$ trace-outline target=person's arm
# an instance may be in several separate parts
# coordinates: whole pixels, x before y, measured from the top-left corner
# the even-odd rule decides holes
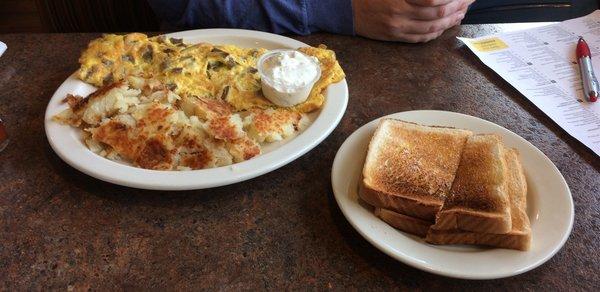
[[[355,32],[359,35],[379,40],[400,41],[415,43],[420,42],[427,42],[440,36],[445,30],[458,24],[464,17],[469,5],[476,0],[353,0]]]
[[[201,28],[218,27],[250,29],[268,31],[276,33],[291,33],[304,35],[319,31],[351,35],[357,34],[366,37],[381,40],[412,42],[424,42],[437,38],[447,29],[458,24],[464,17],[469,5],[476,0],[269,0],[149,0],[152,7],[162,19],[179,28]]]
[[[353,18],[351,0],[272,0],[268,1],[254,0],[148,0],[154,11],[159,17],[175,27],[184,28],[209,28],[213,27],[230,28],[238,28],[268,31],[276,33],[290,33],[304,35],[319,31],[350,35],[354,35]]]

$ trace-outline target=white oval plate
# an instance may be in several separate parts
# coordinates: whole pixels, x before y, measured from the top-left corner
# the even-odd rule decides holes
[[[332,185],[336,200],[346,218],[361,235],[377,248],[392,257],[406,264],[425,271],[450,277],[470,279],[489,279],[507,277],[528,271],[546,262],[562,247],[571,232],[574,216],[574,209],[570,191],[562,175],[548,157],[529,142],[512,132],[496,124],[479,118],[452,112],[423,110],[397,113],[386,117],[428,125],[449,126],[471,130],[477,133],[494,133],[502,135],[505,145],[519,149],[528,184],[528,214],[531,221],[532,235],[532,245],[530,251],[521,251],[460,245],[435,246],[425,243],[422,239],[397,230],[377,218],[367,204],[358,201],[357,189],[369,141],[377,126],[378,119],[364,125],[347,138],[337,153],[332,167]]]
[[[316,146],[330,134],[342,118],[348,102],[348,90],[346,80],[330,85],[327,90],[325,103],[320,110],[311,115],[312,123],[303,131],[292,139],[264,148],[263,154],[250,160],[224,167],[189,171],[160,171],[143,169],[112,161],[95,154],[86,147],[81,138],[81,131],[73,127],[62,125],[52,121],[52,117],[68,107],[61,100],[69,93],[85,96],[96,89],[71,75],[56,91],[48,104],[45,115],[45,129],[50,145],[62,159],[76,169],[89,175],[108,182],[136,188],[163,190],[183,190],[207,188],[231,184],[250,179],[274,170],[296,159]],[[254,31],[233,29],[206,29],[180,32],[167,35],[173,37],[182,38],[188,43],[207,42],[217,44],[232,44],[244,47],[261,47],[269,49],[296,48],[309,45],[290,38],[268,33]]]

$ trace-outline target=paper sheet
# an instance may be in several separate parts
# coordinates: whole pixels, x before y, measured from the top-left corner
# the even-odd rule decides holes
[[[6,44],[4,44],[4,43],[0,41],[0,56],[2,56],[4,52],[5,52],[7,48]]]
[[[575,53],[576,46],[579,36],[583,36],[590,48],[592,55],[592,62],[596,76],[600,76],[600,9],[589,15],[555,24],[525,30],[502,33],[473,39],[467,38],[458,38],[463,42],[480,58],[482,62],[492,69],[519,91],[571,135],[580,141],[600,156],[600,102],[590,103],[585,99]]]

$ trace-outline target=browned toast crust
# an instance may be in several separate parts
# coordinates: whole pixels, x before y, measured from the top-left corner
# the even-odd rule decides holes
[[[405,232],[416,235],[421,237],[425,237],[432,223],[427,221],[405,215],[392,211],[380,208],[375,208],[375,215],[391,226]]]
[[[438,216],[436,223],[432,228],[440,230],[447,230],[458,229],[468,231],[484,233],[495,233],[502,234],[510,231],[511,222],[511,218],[498,214],[491,214],[478,212],[474,212],[469,210],[454,210],[450,211],[441,211]]]
[[[526,211],[527,207],[527,183],[523,168],[520,160],[518,151],[515,149],[508,149],[506,152],[506,156],[507,166],[509,174],[507,187],[511,202],[512,233],[523,234],[523,245],[528,249],[531,243],[531,230],[530,221]]]
[[[391,194],[386,192],[373,189],[361,182],[361,188],[359,188],[359,197],[367,203],[375,207],[387,209],[403,214],[421,219],[433,223],[437,214],[441,208],[442,204],[441,202],[426,202],[411,198],[405,197],[400,194]]]
[[[430,229],[426,239],[427,242],[435,244],[465,244],[482,245],[494,247],[522,250],[528,250],[530,246],[531,234],[517,233],[510,232],[506,234],[500,234],[478,233],[456,230],[442,230]]]

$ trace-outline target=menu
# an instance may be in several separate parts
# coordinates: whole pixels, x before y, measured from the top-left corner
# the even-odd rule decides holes
[[[558,23],[525,30],[514,31],[476,38],[458,38],[463,42],[480,58],[483,63],[492,69],[538,107],[566,131],[600,156],[600,101],[594,103],[588,102],[583,93],[583,87],[575,54],[576,45],[579,37],[583,36],[591,49],[593,66],[596,76],[600,76],[600,9],[586,16]]]

